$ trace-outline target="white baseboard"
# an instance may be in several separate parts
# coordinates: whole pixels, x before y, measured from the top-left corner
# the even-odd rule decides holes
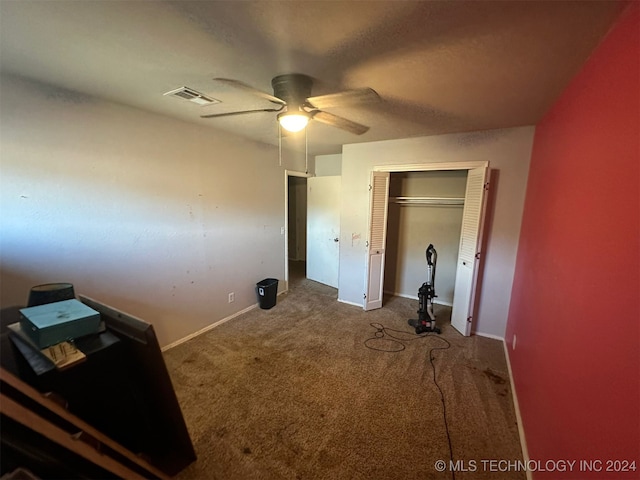
[[[475,335],[487,338],[498,340],[504,343],[504,338],[496,335],[480,332],[473,332],[473,335]]]
[[[527,465],[530,459],[528,452],[522,419],[516,392],[512,371],[508,348],[505,340],[503,338],[503,344],[508,370],[512,394],[512,398],[514,406],[518,428],[524,463]],[[533,475],[531,470],[527,468],[526,473],[527,480],[533,480]]]
[[[256,308],[259,306],[259,302],[242,310],[224,318],[193,333],[187,336],[169,344],[161,348],[161,351],[164,352],[183,343],[209,331],[216,327],[221,325],[232,319]]]
[[[384,291],[384,294],[410,299],[418,301],[418,297],[419,296],[400,293],[398,292]],[[454,305],[452,303],[434,299],[433,302],[435,304],[451,307]]]
[[[387,295],[410,299],[418,301],[418,297],[415,295],[403,294],[398,292],[394,292],[385,290],[383,293]]]
[[[438,300],[434,300],[433,303],[439,305],[447,306],[448,307],[452,307],[453,305],[452,303]]]
[[[358,307],[363,308],[363,304],[360,304],[342,299],[338,298],[337,300],[338,302],[354,306]]]

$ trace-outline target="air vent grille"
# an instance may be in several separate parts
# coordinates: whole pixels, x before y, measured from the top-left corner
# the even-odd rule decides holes
[[[221,102],[220,100],[209,97],[189,87],[184,86],[179,88],[165,93],[164,96],[172,96],[180,98],[185,99],[192,102],[202,106],[215,104]]]

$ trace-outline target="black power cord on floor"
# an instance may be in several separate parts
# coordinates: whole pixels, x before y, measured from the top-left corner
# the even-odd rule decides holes
[[[397,353],[406,349],[405,342],[417,340],[427,337],[434,338],[442,342],[447,346],[435,347],[431,347],[428,351],[429,361],[432,368],[433,377],[433,381],[440,394],[443,412],[443,419],[446,432],[450,455],[450,461],[449,466],[451,470],[452,480],[455,480],[454,460],[452,443],[447,419],[445,398],[442,389],[437,381],[433,352],[439,350],[446,350],[451,348],[451,344],[444,338],[431,333],[417,334],[400,330],[388,328],[379,323],[370,323],[370,326],[376,329],[374,336],[367,339],[364,342],[365,347],[372,350],[393,353]],[[379,348],[371,346],[371,342],[385,340],[393,346],[391,349]],[[398,336],[393,334],[401,334],[404,336]]]

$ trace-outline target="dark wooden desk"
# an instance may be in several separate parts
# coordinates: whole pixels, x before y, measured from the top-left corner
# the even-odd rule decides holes
[[[153,344],[146,345],[119,332],[108,329],[103,333],[76,340],[76,346],[87,355],[86,360],[63,370],[52,369],[37,375],[30,364],[11,339],[7,326],[17,321],[20,307],[11,307],[0,310],[0,363],[2,368],[39,392],[44,393],[52,392],[58,398],[63,399],[69,412],[168,475],[174,475],[195,460],[195,454],[158,345],[153,334]]]

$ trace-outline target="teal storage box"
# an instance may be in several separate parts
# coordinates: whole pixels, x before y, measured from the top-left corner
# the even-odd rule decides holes
[[[20,322],[22,330],[40,349],[71,339],[98,332],[101,314],[93,309],[75,299],[61,301],[20,309]]]

